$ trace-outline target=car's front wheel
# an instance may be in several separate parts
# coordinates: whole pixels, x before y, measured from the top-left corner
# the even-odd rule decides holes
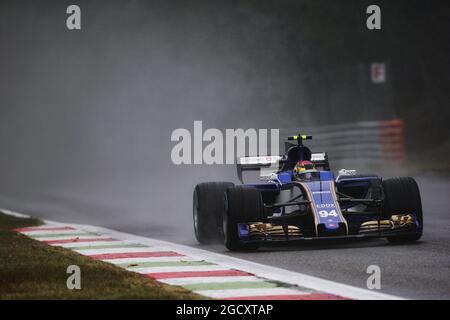
[[[196,239],[202,244],[208,244],[214,241],[219,241],[221,237],[222,221],[223,218],[225,193],[228,188],[234,186],[234,184],[230,182],[209,182],[196,185],[193,195],[193,222]]]
[[[247,186],[236,186],[227,189],[226,196],[226,209],[223,218],[223,229],[225,246],[231,251],[254,250],[258,248],[258,244],[252,243],[242,243],[239,237],[238,223],[253,222],[262,222],[264,218],[264,207],[260,191],[253,187]]]
[[[389,242],[410,242],[419,240],[421,238],[423,230],[423,216],[420,192],[416,181],[410,177],[400,177],[383,180],[382,184],[385,200],[384,215],[390,218],[394,214],[412,214],[416,217],[418,224],[416,233],[396,236],[392,236],[387,238]]]

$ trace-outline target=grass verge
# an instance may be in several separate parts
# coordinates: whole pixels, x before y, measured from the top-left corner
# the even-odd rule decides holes
[[[39,220],[31,218],[17,218],[0,213],[0,299],[204,299],[204,297],[192,293],[180,287],[164,285],[154,280],[145,278],[138,274],[126,271],[110,264],[88,258],[66,249],[50,246],[17,233],[12,229],[42,224]],[[66,284],[67,279],[70,275],[66,273],[67,267],[71,265],[78,265],[81,270],[81,290],[68,290]]]

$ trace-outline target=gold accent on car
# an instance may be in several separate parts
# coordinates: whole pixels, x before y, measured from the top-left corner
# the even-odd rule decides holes
[[[391,220],[393,223],[395,228],[396,227],[400,227],[416,225],[416,220],[414,216],[407,214],[409,215],[395,215],[391,216]]]
[[[269,223],[262,223],[260,222],[256,223],[249,223],[250,238],[267,238],[290,237],[299,237],[303,236],[301,230],[297,226],[287,225],[289,226],[276,225]]]
[[[407,214],[409,215],[392,215],[389,220],[379,220],[381,221],[375,220],[367,221],[361,224],[359,232],[361,233],[377,231],[380,229],[380,231],[384,231],[405,228],[410,228],[416,226],[416,221],[414,216]]]

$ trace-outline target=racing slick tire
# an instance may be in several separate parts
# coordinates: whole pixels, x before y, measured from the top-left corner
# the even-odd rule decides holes
[[[411,242],[419,240],[421,238],[423,229],[423,216],[420,192],[416,181],[410,177],[398,177],[384,180],[382,181],[385,199],[385,203],[383,212],[386,219],[390,219],[392,214],[401,213],[415,213],[417,219],[419,223],[418,232],[419,233],[407,235],[392,236],[387,238],[388,241],[393,243],[400,242]]]
[[[196,185],[193,195],[193,219],[195,235],[199,243],[204,244],[208,244],[221,239],[222,224],[224,208],[225,193],[228,188],[234,186],[234,184],[230,182],[208,182]]]
[[[238,223],[263,221],[264,217],[264,207],[260,191],[253,187],[249,186],[236,186],[227,189],[225,202],[226,208],[223,218],[223,223],[224,243],[227,249],[234,251],[256,250],[260,245],[256,243],[242,243],[239,238],[238,229]]]

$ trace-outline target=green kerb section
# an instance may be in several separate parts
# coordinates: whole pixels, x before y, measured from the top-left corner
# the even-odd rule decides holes
[[[112,244],[110,245],[100,245],[94,246],[96,245],[90,246],[68,247],[65,249],[77,250],[81,250],[100,249],[106,249],[113,248],[111,249],[118,248],[135,248],[150,247],[142,244],[130,244],[116,245]]]
[[[210,283],[201,283],[195,284],[183,285],[183,287],[189,290],[195,291],[206,290],[216,290],[237,289],[268,288],[285,287],[281,283],[261,281],[252,282],[238,281],[238,282]]]
[[[214,265],[215,264],[209,262],[203,261],[165,261],[167,262],[161,261],[157,261],[153,262],[146,262],[126,263],[116,264],[117,266],[125,268],[130,268],[163,267],[172,267],[172,266],[176,267],[191,266],[210,265]]]
[[[48,234],[30,235],[31,238],[35,238],[37,239],[42,238],[61,237],[68,236],[68,237],[87,236],[87,235],[92,236],[99,236],[99,234],[95,233],[86,232],[80,233],[80,232],[78,233],[66,233],[56,234],[58,233]]]

